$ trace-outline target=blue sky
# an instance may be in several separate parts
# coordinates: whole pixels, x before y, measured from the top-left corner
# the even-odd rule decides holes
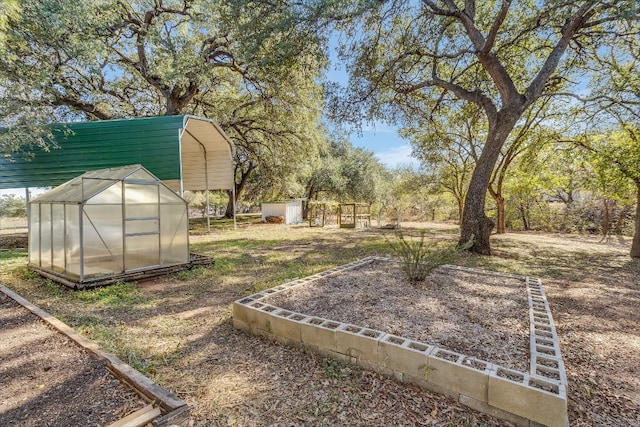
[[[418,166],[417,160],[410,157],[411,149],[409,142],[400,138],[396,128],[380,121],[372,124],[364,124],[361,132],[354,132],[350,134],[349,139],[353,145],[374,152],[376,156],[381,162],[389,167],[394,167],[406,165]],[[345,68],[338,58],[336,53],[338,44],[337,35],[329,41],[330,57],[330,65],[326,77],[328,81],[339,83],[343,87],[347,86],[348,78]]]
[[[384,164],[390,167],[400,166],[409,164],[415,166],[417,165],[417,160],[410,157],[411,153],[411,148],[408,142],[402,139],[398,136],[397,129],[386,124],[377,122],[373,125],[368,125],[364,126],[360,136],[356,133],[352,133],[349,139],[354,146],[362,147],[375,153],[376,157]]]

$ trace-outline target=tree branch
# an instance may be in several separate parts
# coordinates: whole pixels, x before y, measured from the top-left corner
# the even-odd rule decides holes
[[[417,84],[398,89],[399,93],[410,93],[429,87],[438,87],[454,93],[458,97],[467,101],[472,102],[481,107],[486,113],[490,120],[495,120],[497,113],[497,109],[490,98],[480,91],[469,91],[458,85],[438,78],[434,78]]]
[[[525,93],[525,101],[523,107],[526,108],[538,98],[542,93],[547,81],[556,68],[569,43],[587,19],[593,15],[593,10],[594,4],[591,2],[586,2],[576,13],[572,18],[568,20],[563,27],[562,35],[536,76],[527,89]]]
[[[104,112],[98,109],[94,104],[83,102],[77,99],[69,97],[60,96],[55,98],[51,103],[52,105],[57,106],[67,106],[86,113],[91,117],[101,120],[108,120],[114,118],[109,114]]]
[[[503,0],[500,11],[498,15],[492,24],[491,28],[483,46],[480,52],[484,54],[488,53],[494,46],[498,32],[504,21],[507,15],[507,13],[511,5],[511,0]]]

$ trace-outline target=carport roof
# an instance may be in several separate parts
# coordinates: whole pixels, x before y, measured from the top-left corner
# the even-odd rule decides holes
[[[0,159],[0,189],[32,187],[50,187],[59,185],[90,170],[114,168],[138,163],[173,189],[196,190],[233,189],[232,142],[214,121],[190,115],[181,115],[70,123],[62,123],[50,125],[56,147],[49,150],[36,149],[29,158],[17,157]]]

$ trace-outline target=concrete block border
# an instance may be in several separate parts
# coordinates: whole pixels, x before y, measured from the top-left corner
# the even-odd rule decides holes
[[[277,341],[305,347],[322,354],[359,365],[405,382],[413,382],[431,390],[451,396],[466,406],[506,420],[520,426],[568,427],[567,408],[567,378],[560,350],[556,329],[540,279],[463,267],[447,265],[442,268],[469,272],[475,274],[507,277],[521,280],[529,302],[530,340],[530,372],[520,372],[448,350],[380,331],[283,309],[267,303],[266,297],[293,287],[301,286],[375,261],[398,262],[391,259],[379,257],[369,257],[301,279],[297,279],[237,300],[233,305],[233,323],[235,327]]]

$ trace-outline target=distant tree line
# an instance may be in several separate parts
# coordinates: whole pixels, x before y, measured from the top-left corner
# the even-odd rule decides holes
[[[26,202],[24,198],[18,197],[14,195],[9,194],[7,195],[2,195],[0,198],[0,217],[26,217]]]

